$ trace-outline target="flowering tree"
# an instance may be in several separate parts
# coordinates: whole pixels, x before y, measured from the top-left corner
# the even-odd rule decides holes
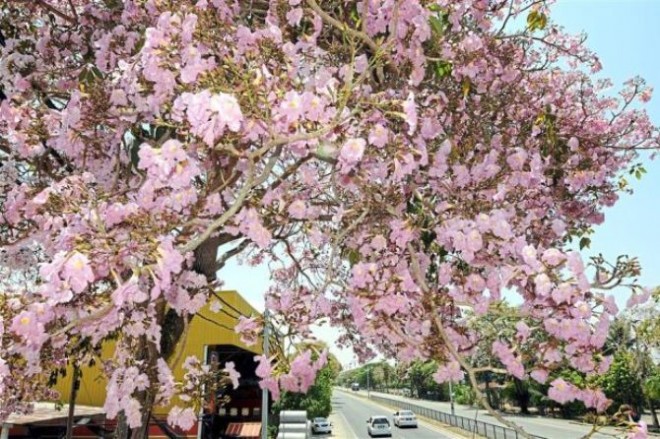
[[[47,374],[110,337],[117,339],[116,355],[105,365],[109,380],[106,409],[111,416],[122,412],[132,427],[143,425],[151,405],[168,401],[175,393],[167,362],[173,341],[220,283],[214,273],[235,254],[252,264],[269,263],[273,282],[266,299],[276,322],[301,338],[309,338],[311,325],[325,320],[346,330],[340,343],[353,346],[363,358],[377,351],[400,360],[434,359],[441,363],[437,380],[467,378],[476,387],[475,369],[468,360],[480,336],[460,316],[461,308],[487,315],[507,290],[520,296],[518,335],[493,342],[492,351],[507,368],[494,371],[544,381],[552,369],[566,363],[590,375],[606,370],[610,360],[598,354],[617,306],[605,292],[639,271],[635,262],[623,259],[611,266],[597,259],[594,279],[588,278],[582,258],[569,245],[603,220],[603,208],[616,202],[625,172],[640,173],[639,150],[658,148],[658,132],[636,102],[650,99],[650,91],[639,78],[629,81],[617,96],[606,92],[611,82],[590,77],[601,69],[597,57],[584,47],[584,38],[568,35],[550,20],[546,1],[428,0],[203,0],[184,2],[161,0],[41,0],[4,2],[1,21],[0,183],[2,271],[0,371],[1,414],[21,409],[34,398],[49,397]],[[269,390],[305,391],[323,362],[303,353],[289,365],[261,358],[258,372]],[[550,396],[560,402],[578,399],[601,411],[608,403],[601,392],[558,381],[551,383]],[[247,318],[236,327],[248,338],[260,332],[261,321]],[[522,348],[532,331],[547,334],[534,351]],[[180,408],[169,418],[173,424],[190,425],[191,414]]]

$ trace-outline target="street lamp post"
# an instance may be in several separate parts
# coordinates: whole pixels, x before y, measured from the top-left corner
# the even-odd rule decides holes
[[[261,434],[261,439],[268,439],[268,391],[265,386],[262,390],[261,425],[262,423]],[[266,308],[263,315],[264,321],[263,344],[263,352],[267,362],[268,361],[269,351],[269,336],[268,309]]]

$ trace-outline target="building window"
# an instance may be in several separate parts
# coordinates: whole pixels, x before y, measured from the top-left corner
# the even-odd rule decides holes
[[[232,417],[236,417],[238,414],[238,409],[236,408],[230,408],[230,416]]]
[[[261,409],[259,407],[255,407],[254,409],[253,407],[253,415],[256,417],[260,417],[261,415]]]

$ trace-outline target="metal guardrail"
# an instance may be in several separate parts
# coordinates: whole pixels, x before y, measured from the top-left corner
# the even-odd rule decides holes
[[[413,411],[419,416],[438,421],[490,439],[519,439],[520,435],[516,430],[469,418],[455,415],[421,406],[404,401],[378,396],[369,395],[369,398],[386,404],[395,406],[401,409]],[[536,439],[547,439],[541,436],[530,435]]]

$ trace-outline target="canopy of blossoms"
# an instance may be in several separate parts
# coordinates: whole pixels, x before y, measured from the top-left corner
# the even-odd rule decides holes
[[[505,367],[495,372],[546,382],[554,369],[565,364],[591,376],[607,369],[610,359],[599,354],[617,306],[607,291],[640,271],[634,261],[596,262],[595,279],[572,243],[584,239],[626,188],[621,176],[639,170],[640,151],[658,148],[658,131],[641,107],[651,96],[642,79],[630,79],[618,93],[607,79],[592,79],[601,68],[598,58],[585,47],[583,37],[568,35],[552,21],[548,2],[523,0],[206,0],[190,1],[146,0],[11,0],[0,5],[0,207],[0,289],[0,415],[27,408],[32,400],[53,397],[48,378],[70,363],[91,356],[103,340],[116,340],[116,354],[103,365],[109,380],[106,409],[110,416],[123,413],[132,428],[141,425],[150,405],[168,403],[183,387],[189,395],[206,370],[191,358],[187,385],[174,384],[163,339],[170,338],[167,315],[188,322],[223,281],[214,274],[231,256],[271,267],[272,285],[265,300],[277,323],[299,338],[310,338],[312,325],[325,321],[346,331],[339,343],[354,347],[363,359],[378,352],[398,360],[434,359],[440,362],[437,381],[467,379],[476,386],[476,372],[469,359],[481,336],[462,316],[490,314],[506,290],[521,297],[516,335],[495,341],[490,349]],[[303,352],[290,363],[260,357],[258,372],[269,390],[305,391],[326,359]],[[600,391],[555,378],[548,396],[561,403],[577,399],[600,411],[609,403]],[[169,422],[185,427],[195,421],[191,408],[176,407]],[[253,340],[263,324],[258,318],[242,320],[236,329]],[[634,302],[645,298],[641,288],[633,283]]]

